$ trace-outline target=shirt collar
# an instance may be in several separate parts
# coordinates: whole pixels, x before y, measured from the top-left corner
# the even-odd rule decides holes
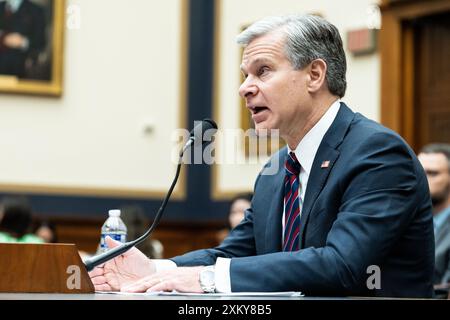
[[[6,0],[6,4],[10,6],[9,7],[14,14],[19,8],[23,1],[24,0]]]
[[[445,222],[450,214],[450,207],[447,207],[447,208],[441,211],[433,217],[435,229],[435,231],[439,229]]]
[[[307,174],[309,176],[313,163],[316,154],[322,140],[324,136],[330,127],[336,117],[338,112],[340,108],[340,98],[334,102],[320,120],[316,123],[312,129],[310,129],[300,142],[294,151],[294,152],[302,168]],[[292,152],[292,150],[288,147],[288,152]]]

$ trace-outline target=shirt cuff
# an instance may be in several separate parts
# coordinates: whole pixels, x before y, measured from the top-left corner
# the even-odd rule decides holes
[[[176,269],[177,267],[176,263],[171,260],[167,259],[152,259],[153,262],[155,266],[156,272],[158,272],[168,270]]]
[[[215,278],[216,292],[223,293],[232,293],[231,288],[230,269],[231,259],[227,258],[223,258],[219,257],[216,261],[215,268]]]

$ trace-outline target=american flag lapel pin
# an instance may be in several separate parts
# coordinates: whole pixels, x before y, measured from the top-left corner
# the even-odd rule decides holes
[[[327,161],[323,161],[321,165],[321,168],[328,168],[330,163],[330,162],[328,159]]]

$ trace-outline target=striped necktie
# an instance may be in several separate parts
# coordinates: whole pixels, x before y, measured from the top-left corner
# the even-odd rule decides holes
[[[286,175],[284,181],[284,203],[285,215],[284,232],[283,251],[295,251],[299,249],[300,212],[300,208],[301,204],[299,199],[299,195],[301,188],[299,179],[299,175],[301,167],[294,153],[290,151],[285,164]]]

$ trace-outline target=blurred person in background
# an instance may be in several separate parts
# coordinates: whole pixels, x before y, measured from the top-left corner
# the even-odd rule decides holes
[[[433,207],[433,219],[435,239],[435,268],[434,281],[435,287],[448,287],[450,282],[450,144],[438,143],[426,145],[419,153],[418,158],[425,170],[427,176]]]
[[[217,241],[220,243],[228,236],[229,232],[237,226],[243,219],[245,215],[246,210],[251,207],[251,201],[253,194],[251,193],[246,193],[242,194],[237,194],[230,202],[230,207],[228,217],[228,227],[225,229],[219,231],[217,237]]]
[[[129,205],[121,207],[121,217],[123,221],[127,227],[127,241],[131,241],[137,239],[146,232],[149,227],[149,220],[146,216],[141,206],[135,205]],[[147,257],[154,259],[159,259],[163,258],[163,247],[162,243],[158,240],[154,239],[146,239],[145,241],[137,246]]]
[[[27,0],[6,0],[0,2],[0,74],[5,75],[12,75],[21,78],[26,78],[26,73],[27,67],[36,61],[39,54],[44,48],[46,43],[45,31],[46,25],[44,9],[33,1]]]
[[[22,197],[5,197],[0,203],[0,242],[13,243],[43,243],[43,240],[35,235],[29,232],[30,230],[32,219],[32,210],[30,205],[26,198]]]
[[[56,229],[55,225],[51,222],[47,221],[43,221],[39,223],[35,229],[34,234],[38,237],[42,239],[45,243],[58,243]]]

